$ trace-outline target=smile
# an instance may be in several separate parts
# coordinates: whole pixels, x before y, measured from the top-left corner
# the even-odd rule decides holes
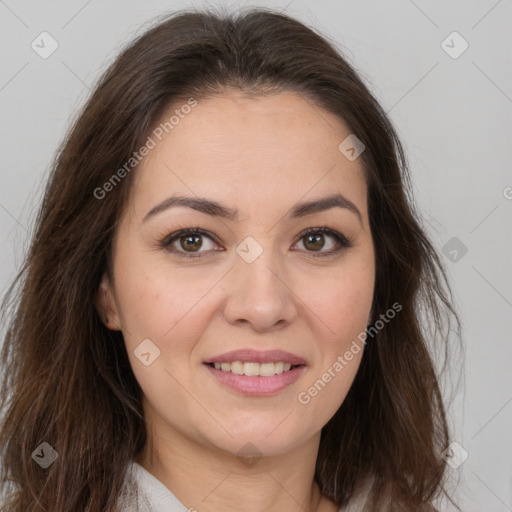
[[[235,361],[232,363],[203,363],[203,365],[215,379],[221,385],[244,395],[253,396],[267,396],[275,394],[291,385],[306,371],[307,367],[303,364],[294,366],[289,363],[275,362],[277,363],[256,363]],[[240,371],[242,368],[242,373],[236,373],[232,370]],[[268,375],[262,375],[271,371],[274,373]],[[215,367],[220,365],[220,368]]]
[[[296,366],[301,366],[299,365],[291,365],[291,363],[286,363],[281,361],[277,362],[257,363],[259,362],[247,362],[235,361],[231,363],[227,362],[221,363],[216,362],[209,365],[224,372],[230,372],[237,375],[255,376],[268,377],[290,371],[290,369]]]

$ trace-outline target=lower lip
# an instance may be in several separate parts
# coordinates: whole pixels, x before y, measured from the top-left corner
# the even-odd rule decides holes
[[[305,365],[296,367],[286,372],[268,377],[239,375],[229,372],[219,370],[207,364],[204,364],[210,373],[223,384],[236,391],[251,396],[267,396],[278,392],[295,382],[302,374],[307,369]]]

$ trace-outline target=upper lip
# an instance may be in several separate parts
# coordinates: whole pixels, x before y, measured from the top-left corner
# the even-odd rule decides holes
[[[259,351],[251,349],[238,349],[212,357],[204,361],[204,363],[231,363],[236,361],[247,362],[265,363],[274,362],[280,362],[289,363],[293,365],[305,365],[307,364],[305,360],[299,356],[282,350]]]

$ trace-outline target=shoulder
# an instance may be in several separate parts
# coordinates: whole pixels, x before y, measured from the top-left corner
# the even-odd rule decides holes
[[[118,498],[115,508],[116,512],[139,512],[138,507],[138,484],[135,471],[131,462],[125,470],[124,480],[122,490]]]
[[[164,484],[142,466],[133,460],[126,469],[124,487],[118,502],[120,507],[118,512],[157,512],[162,511],[185,512],[189,511]]]
[[[133,461],[126,467],[123,488],[117,502],[117,512],[151,512],[149,500],[144,491],[144,476],[138,464]]]
[[[339,508],[337,512],[369,512],[369,497],[370,493],[373,483],[374,479],[370,477],[365,480],[359,483],[351,497],[348,503],[343,506],[344,507]]]
[[[356,488],[348,503],[344,506],[339,508],[337,512],[373,512],[374,509],[371,506],[371,498],[370,493],[375,481],[375,477],[368,477],[365,481],[361,482]],[[391,500],[391,491],[389,485],[384,492],[384,500],[386,504],[384,508],[379,509],[379,512],[412,512],[410,507],[406,507],[403,503],[398,503]],[[425,503],[414,509],[414,512],[440,512],[431,504]]]

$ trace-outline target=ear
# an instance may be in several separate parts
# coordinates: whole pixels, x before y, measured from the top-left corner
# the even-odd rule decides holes
[[[108,328],[112,330],[121,330],[121,325],[119,319],[119,315],[116,303],[114,299],[114,292],[109,278],[106,272],[102,276],[96,298],[95,305],[97,311],[103,324]]]

